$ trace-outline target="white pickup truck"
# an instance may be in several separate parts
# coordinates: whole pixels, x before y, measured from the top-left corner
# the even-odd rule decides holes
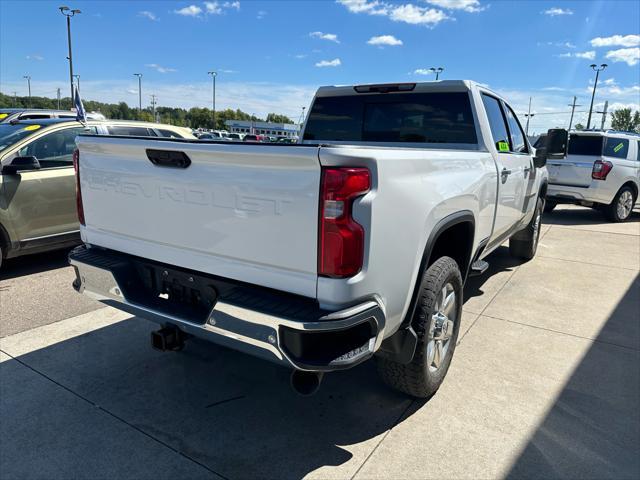
[[[109,305],[162,324],[152,335],[152,346],[162,350],[178,350],[191,335],[269,359],[292,368],[292,384],[299,393],[314,393],[324,372],[349,368],[375,355],[382,378],[390,385],[415,397],[429,397],[441,385],[454,353],[462,313],[464,281],[469,274],[480,273],[488,266],[482,259],[508,239],[511,253],[526,260],[535,256],[547,184],[546,151],[533,152],[511,107],[495,93],[471,81],[445,81],[428,83],[321,87],[314,98],[300,144],[252,144],[84,135],[77,137],[76,165],[81,236],[85,244],[69,254],[77,275],[73,287]],[[551,130],[548,145],[566,144],[566,139],[553,139]]]

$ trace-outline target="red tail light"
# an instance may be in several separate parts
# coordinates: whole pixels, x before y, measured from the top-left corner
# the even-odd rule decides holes
[[[598,160],[594,162],[592,173],[592,179],[601,180],[606,180],[607,176],[612,169],[614,165],[608,161],[604,161]]]
[[[363,264],[364,244],[364,228],[352,218],[352,206],[355,198],[368,192],[370,188],[370,171],[365,168],[323,168],[321,181],[318,264],[319,274],[332,277],[346,277],[353,276],[361,270]]]
[[[79,160],[79,150],[75,149],[73,153],[73,164],[75,172],[76,184],[76,199],[77,213],[78,219],[81,225],[85,226],[85,220],[82,200],[80,183]]]

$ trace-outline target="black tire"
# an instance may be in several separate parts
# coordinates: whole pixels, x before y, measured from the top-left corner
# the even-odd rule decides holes
[[[557,202],[550,200],[547,199],[544,204],[544,213],[549,213],[553,211],[555,209],[558,204]]]
[[[435,394],[446,376],[456,345],[460,324],[463,300],[462,279],[458,264],[451,257],[441,257],[432,264],[422,276],[415,314],[412,320],[412,326],[418,338],[416,350],[410,363],[404,364],[382,358],[377,359],[378,372],[385,383],[395,389],[418,398],[428,398]],[[445,310],[442,299],[444,288],[447,288],[447,299],[450,292],[454,293],[452,307],[446,309],[453,324],[446,320],[440,324],[436,314]],[[437,352],[441,352],[437,368],[434,368]],[[436,347],[440,341],[442,348]],[[442,329],[438,325],[446,325]],[[447,340],[441,340],[447,335]]]
[[[630,216],[635,204],[636,198],[634,192],[630,186],[623,186],[616,195],[611,204],[605,205],[603,210],[606,217],[613,222],[625,222]],[[624,203],[626,208],[619,208]]]
[[[509,251],[511,256],[526,260],[532,260],[536,254],[541,227],[541,221],[543,206],[543,200],[538,198],[532,219],[525,229],[518,232],[509,239]]]

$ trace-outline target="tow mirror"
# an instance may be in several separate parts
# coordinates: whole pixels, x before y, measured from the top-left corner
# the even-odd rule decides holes
[[[30,170],[36,170],[41,168],[40,164],[35,156],[19,156],[13,158],[9,163],[3,166],[2,171],[3,174],[15,174],[19,171]]]
[[[546,143],[546,154],[548,159],[560,159],[565,157],[567,153],[568,139],[568,131],[565,129],[550,129],[547,134]]]
[[[541,168],[545,166],[547,162],[547,151],[546,147],[540,147],[535,150],[535,155],[533,158],[533,163],[535,168]]]

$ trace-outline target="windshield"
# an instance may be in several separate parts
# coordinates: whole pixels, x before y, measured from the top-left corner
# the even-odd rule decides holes
[[[33,124],[12,124],[9,123],[5,124],[0,124],[0,153],[21,140],[32,134],[41,128],[41,125]]]
[[[474,123],[468,92],[434,92],[432,93],[405,93],[399,94],[323,97],[316,98],[309,117],[304,134],[304,140],[387,142],[406,142],[456,144],[476,144],[477,140]]]
[[[578,135],[572,134],[569,139],[568,152],[569,155],[602,156],[603,141],[603,137],[599,135]]]

